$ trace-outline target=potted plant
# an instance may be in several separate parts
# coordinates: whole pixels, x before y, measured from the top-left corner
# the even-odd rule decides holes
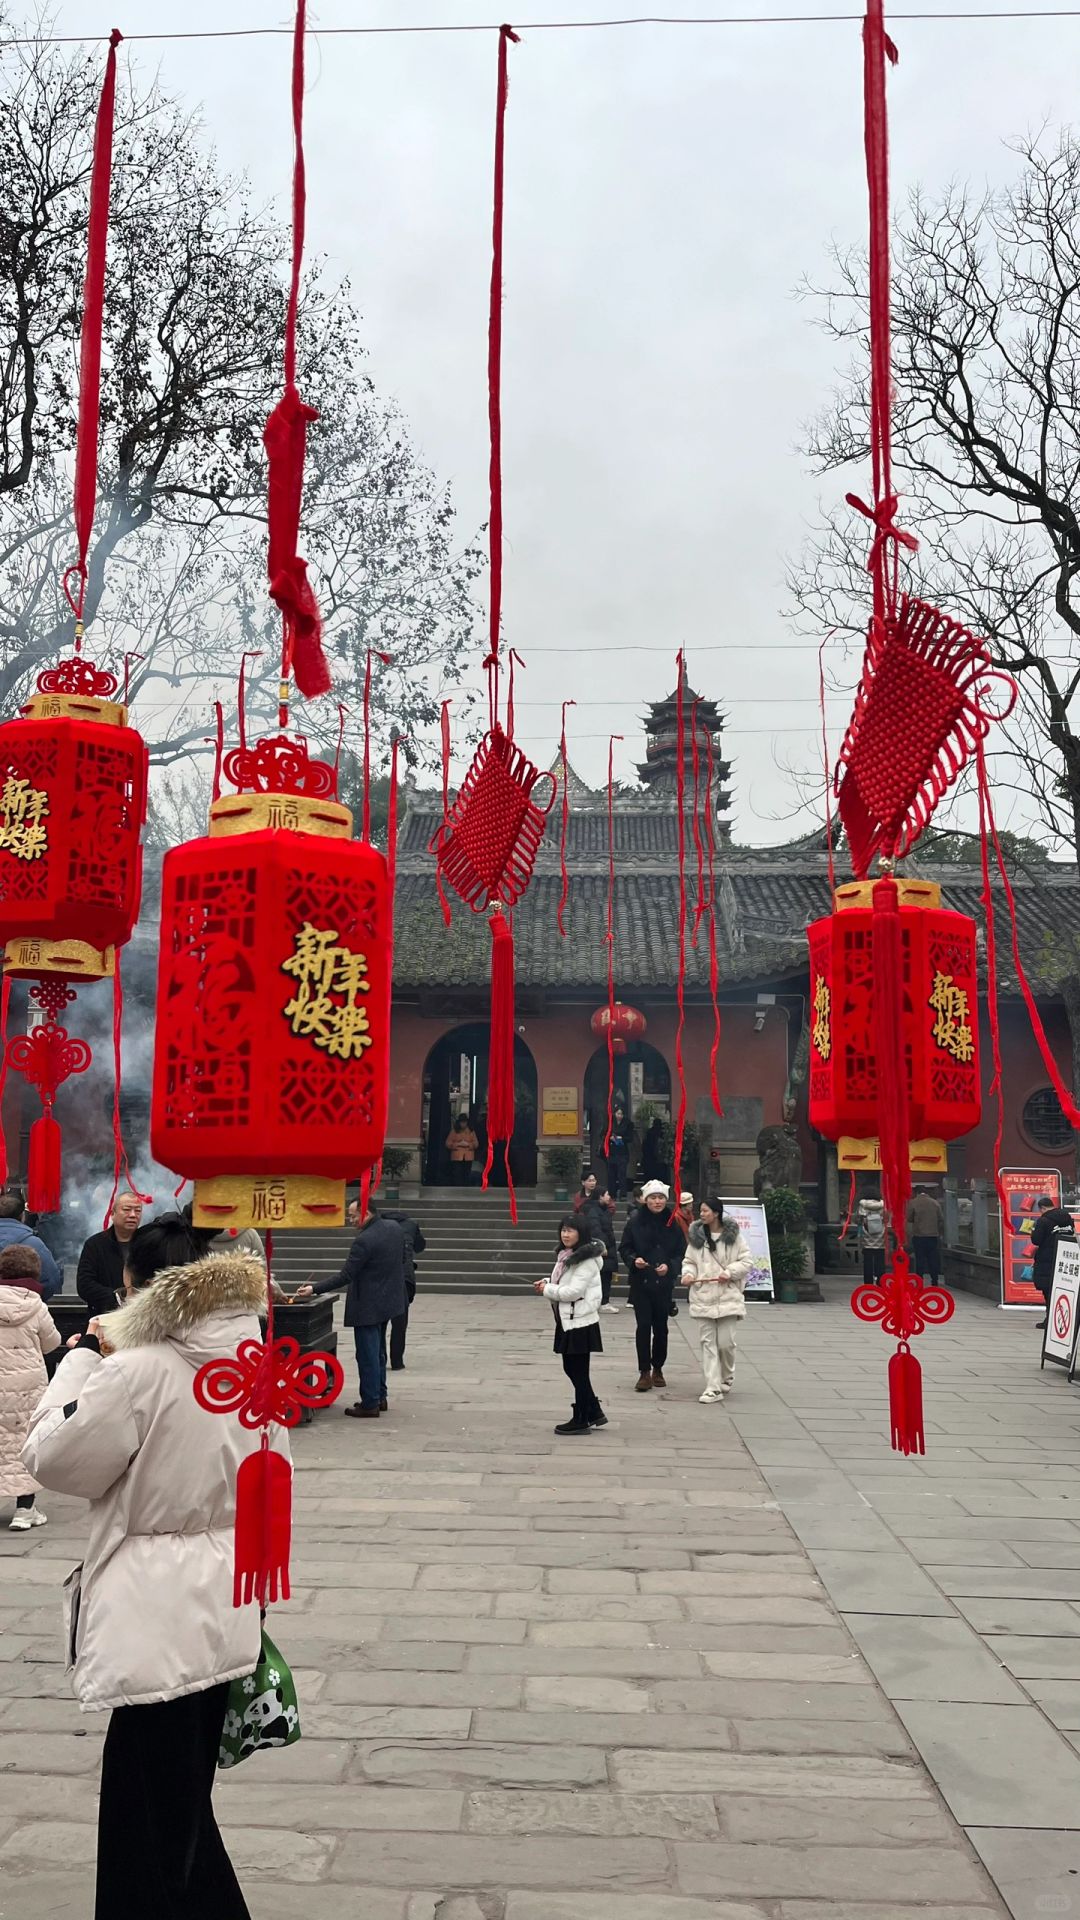
[[[398,1184],[410,1165],[412,1158],[412,1150],[402,1147],[386,1146],[383,1152],[381,1166],[382,1199],[396,1206],[400,1197]]]
[[[557,1202],[568,1203],[570,1196],[570,1185],[579,1178],[581,1169],[581,1148],[566,1144],[548,1147],[544,1152],[545,1173],[554,1185],[554,1197]]]
[[[807,1256],[806,1233],[806,1210],[800,1195],[791,1188],[772,1188],[763,1193],[763,1203],[768,1232],[771,1261],[777,1300],[783,1304],[797,1304],[799,1297],[798,1283],[805,1277]]]

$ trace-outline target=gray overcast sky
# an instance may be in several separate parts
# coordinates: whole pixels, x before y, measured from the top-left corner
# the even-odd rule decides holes
[[[510,54],[504,367],[506,634],[529,664],[520,684],[518,735],[545,764],[557,742],[560,698],[575,696],[570,755],[586,779],[603,782],[609,731],[625,733],[621,771],[639,756],[643,704],[673,687],[675,648],[687,644],[693,680],[726,708],[738,839],[784,840],[797,796],[780,763],[819,763],[816,650],[783,624],[784,558],[798,549],[823,491],[796,454],[801,424],[825,399],[836,355],[791,294],[804,272],[820,272],[830,238],[861,242],[865,231],[859,27],[853,24],[528,31]],[[490,0],[324,0],[313,10],[306,115],[309,245],[352,279],[378,388],[398,398],[418,448],[453,489],[465,532],[486,517],[486,335],[496,36],[479,34],[318,39],[318,26],[485,20]],[[902,62],[891,83],[894,194],[954,177],[998,183],[1014,170],[1006,138],[1073,112],[1079,21],[895,22]],[[202,112],[224,162],[285,208],[289,180],[288,39],[136,44],[127,54]],[[115,21],[126,32],[289,24],[283,0],[130,0]],[[101,33],[101,0],[57,0],[58,31]],[[621,10],[571,0],[527,0],[530,19],[568,19]],[[833,739],[840,738],[849,700],[832,698]]]

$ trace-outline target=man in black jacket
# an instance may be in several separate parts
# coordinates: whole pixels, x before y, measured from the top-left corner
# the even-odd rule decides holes
[[[404,1313],[394,1316],[390,1324],[389,1349],[391,1371],[404,1370],[405,1362],[404,1358],[409,1318],[409,1310],[416,1296],[416,1258],[426,1250],[426,1241],[418,1222],[405,1212],[384,1209],[380,1217],[401,1226],[405,1241],[405,1274],[407,1298]]]
[[[1038,1217],[1032,1229],[1030,1238],[1035,1254],[1033,1269],[1033,1284],[1041,1292],[1048,1307],[1053,1286],[1057,1248],[1060,1243],[1076,1241],[1076,1233],[1073,1218],[1065,1209],[1055,1206],[1049,1197],[1045,1196],[1038,1201]],[[1041,1329],[1046,1327],[1046,1317],[1037,1326]]]
[[[374,1418],[387,1411],[387,1325],[407,1308],[405,1272],[405,1236],[398,1224],[378,1216],[370,1202],[364,1222],[354,1239],[341,1274],[298,1289],[296,1299],[346,1288],[345,1325],[354,1331],[360,1389],[360,1402],[344,1410],[352,1417]]]
[[[637,1321],[638,1393],[666,1385],[663,1370],[668,1350],[668,1320],[676,1281],[681,1274],[686,1242],[670,1208],[668,1189],[661,1181],[647,1181],[642,1191],[643,1205],[629,1215],[619,1250],[627,1270],[630,1298]]]
[[[87,1304],[91,1318],[115,1310],[124,1294],[123,1277],[127,1246],[141,1222],[143,1202],[137,1194],[128,1191],[118,1194],[108,1228],[90,1237],[84,1244],[77,1268],[76,1289]]]

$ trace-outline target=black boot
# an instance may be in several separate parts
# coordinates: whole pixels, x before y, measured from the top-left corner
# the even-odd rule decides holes
[[[608,1425],[607,1417],[598,1401],[594,1401],[593,1410],[590,1414],[588,1424],[595,1429]]]
[[[583,1433],[587,1433],[590,1429],[588,1420],[584,1418],[575,1403],[570,1421],[561,1424],[555,1427],[554,1431],[556,1435],[565,1435]]]

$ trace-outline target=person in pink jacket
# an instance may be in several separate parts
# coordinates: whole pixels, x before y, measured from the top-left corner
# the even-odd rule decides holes
[[[46,1516],[36,1504],[37,1483],[23,1463],[21,1455],[34,1412],[48,1383],[43,1356],[61,1346],[60,1336],[42,1298],[40,1257],[32,1247],[15,1243],[0,1253],[0,1497],[16,1500],[15,1513],[8,1526],[11,1531],[24,1531],[46,1523]]]

